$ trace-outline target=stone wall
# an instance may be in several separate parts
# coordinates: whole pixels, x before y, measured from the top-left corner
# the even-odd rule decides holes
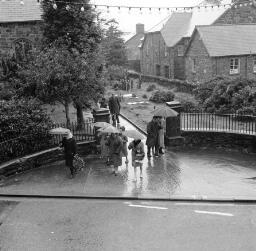
[[[225,148],[244,152],[251,153],[256,153],[256,136],[250,135],[245,135],[232,133],[216,132],[191,131],[184,131],[183,130],[182,135],[185,139],[185,146],[190,147],[198,147],[221,148]]]
[[[40,25],[41,21],[34,21],[32,22],[10,23],[1,23],[0,25],[0,58],[2,57],[1,56],[11,54],[11,55],[15,52],[14,47],[15,49],[15,41],[16,41],[20,39],[25,39],[29,41],[33,47],[39,45],[42,37],[42,31]]]
[[[62,151],[57,148],[53,148],[23,157],[0,165],[0,180],[12,175],[14,175],[20,173],[37,168],[57,161],[64,160],[64,155]],[[90,142],[81,142],[77,144],[78,146],[78,154],[81,156],[86,156],[88,155],[96,152],[96,148],[95,143],[94,141]]]

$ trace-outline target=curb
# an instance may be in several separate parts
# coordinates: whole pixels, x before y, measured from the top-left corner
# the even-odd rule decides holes
[[[147,136],[147,134],[143,129],[138,126],[132,121],[129,119],[124,115],[120,113],[119,115],[124,119],[134,126],[136,129],[146,136]]]
[[[200,198],[200,196],[197,197],[199,198],[191,197],[169,198],[144,197],[121,196],[84,196],[78,195],[80,196],[73,195],[75,196],[58,195],[54,196],[50,195],[41,195],[21,194],[0,194],[0,200],[4,198],[7,199],[16,199],[55,199],[84,200],[105,200],[122,201],[126,200],[131,201],[149,201],[176,202],[180,202],[199,203],[197,202],[206,203],[219,203],[226,204],[224,203],[246,204],[256,204],[256,199],[237,199],[233,198],[217,199],[214,198],[210,199],[211,198],[207,199]]]

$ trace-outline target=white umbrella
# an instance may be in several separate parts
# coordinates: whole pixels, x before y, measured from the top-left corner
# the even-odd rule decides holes
[[[100,127],[102,128],[107,127],[112,125],[106,122],[97,122],[95,123],[94,124],[95,127]]]
[[[109,126],[100,130],[102,133],[120,133],[120,131],[115,127],[111,125],[112,126]]]
[[[170,108],[166,107],[161,107],[159,108],[158,108],[152,112],[154,116],[163,117],[177,117],[178,114],[179,113],[174,110]]]
[[[141,133],[136,130],[127,130],[123,132],[122,133],[122,134],[130,138],[132,138],[136,140],[140,140],[139,139],[141,140],[145,138]]]
[[[70,133],[70,130],[66,128],[58,127],[56,128],[52,128],[54,129],[49,130],[49,133],[55,135],[64,135]]]

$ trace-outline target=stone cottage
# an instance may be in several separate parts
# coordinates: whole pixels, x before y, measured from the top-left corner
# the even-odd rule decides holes
[[[39,45],[42,36],[42,32],[40,26],[41,22],[41,17],[42,11],[39,3],[35,0],[26,0],[24,4],[20,4],[20,0],[10,0],[6,1],[0,1],[0,61],[7,56],[14,56],[19,59],[26,56],[27,51],[33,47]]]
[[[128,62],[129,68],[134,70],[138,72],[140,72],[140,51],[139,46],[144,36],[144,24],[139,24],[136,24],[136,34],[126,41],[125,44],[127,52]]]
[[[192,12],[183,12],[181,13],[177,12],[173,13],[164,26],[160,31],[151,33],[146,33],[141,46],[141,73],[148,75],[156,75],[168,78],[185,79],[185,62],[184,53],[187,46],[195,25],[210,24],[225,11],[220,9],[208,13],[203,11],[201,12],[196,11]]]
[[[190,82],[204,82],[218,75],[223,75],[233,77],[237,77],[239,76],[251,79],[256,79],[256,24],[244,24],[240,25],[222,25],[200,26],[196,27],[194,31],[185,54],[186,58],[186,79]]]

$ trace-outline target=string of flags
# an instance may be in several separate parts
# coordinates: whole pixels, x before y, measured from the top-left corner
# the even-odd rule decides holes
[[[237,3],[229,3],[213,5],[200,5],[192,6],[162,7],[149,7],[151,6],[145,7],[130,6],[122,5],[114,5],[92,4],[88,4],[96,10],[98,9],[102,11],[102,10],[106,10],[108,14],[111,10],[118,10],[120,13],[121,9],[123,10],[127,10],[129,14],[133,10],[141,12],[140,13],[141,15],[143,11],[155,12],[156,11],[160,13],[161,11],[174,12],[183,12],[197,10],[206,10],[220,8],[229,8],[234,5],[234,8],[244,7],[250,5],[255,5],[256,7],[256,0],[252,0],[250,1],[242,2],[235,4]],[[66,4],[66,10],[70,10],[71,6],[70,5],[70,2],[64,1],[60,1],[50,0],[48,4],[51,4],[54,9],[58,9],[58,3],[65,4]],[[80,7],[81,12],[85,12],[85,8],[82,3],[78,3],[72,2],[72,6],[77,5]],[[26,1],[27,0],[20,0],[20,5],[24,5]],[[45,0],[34,0],[37,1],[40,5],[40,3],[44,1]],[[0,0],[4,2],[8,0]]]

